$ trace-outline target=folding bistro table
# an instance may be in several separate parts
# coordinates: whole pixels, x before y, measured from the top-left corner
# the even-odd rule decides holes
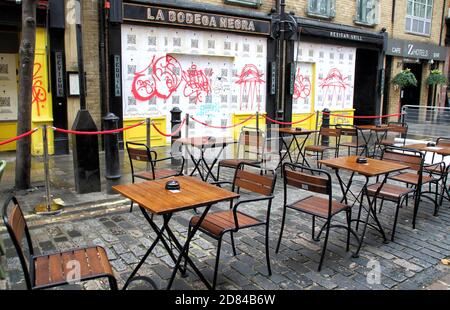
[[[387,125],[357,125],[356,127],[360,129],[362,132],[367,131],[369,131],[369,134],[367,138],[366,135],[362,134],[362,136],[367,147],[368,149],[372,138],[373,136],[375,140],[374,143],[372,157],[374,157],[376,153],[377,145],[380,145],[380,142],[385,138],[387,131],[391,128]],[[366,150],[369,152],[369,149]]]
[[[338,179],[343,196],[341,202],[345,201],[348,205],[348,200],[347,196],[350,192],[355,199],[353,205],[359,202],[360,206],[364,208],[367,213],[365,220],[361,220],[361,207],[357,219],[351,219],[357,222],[357,227],[360,222],[364,224],[362,233],[360,238],[359,245],[354,257],[358,255],[361,248],[367,227],[369,225],[377,230],[381,235],[385,243],[388,243],[383,229],[378,219],[374,205],[375,200],[386,181],[390,173],[395,172],[409,168],[409,166],[391,162],[368,158],[367,163],[361,164],[356,162],[358,156],[347,156],[323,160],[319,160],[320,163],[333,169],[335,172]],[[367,192],[367,188],[369,180],[372,177],[384,176],[382,184],[377,190],[373,198],[371,199]],[[355,173],[359,174],[365,177],[365,182],[359,194],[357,195],[353,194],[350,190]],[[347,183],[344,182],[338,170],[344,170],[351,171],[351,175]],[[370,217],[371,217],[375,220],[376,226],[369,223]],[[364,204],[364,195],[367,199],[368,204],[367,209]]]
[[[190,172],[191,177],[197,170],[200,176],[203,181],[207,181],[208,177],[211,176],[216,182],[217,179],[212,172],[212,170],[217,162],[225,147],[230,144],[236,143],[235,139],[224,137],[201,136],[203,137],[181,138],[177,140],[180,143],[185,146],[190,157],[194,164],[194,169]],[[208,164],[205,158],[205,153],[207,149],[211,149],[214,148],[221,148],[217,154],[214,158],[211,164]],[[200,157],[197,159],[191,151],[189,147],[197,148],[200,152]],[[205,171],[206,169],[206,175],[203,175],[201,169],[201,165]]]
[[[307,130],[299,128],[289,127],[283,128],[272,129],[278,131],[281,135],[281,140],[286,149],[286,153],[280,158],[280,161],[277,167],[281,167],[284,159],[288,156],[291,163],[299,163],[299,158],[302,157],[302,165],[306,164],[309,168],[310,166],[308,162],[304,153],[304,147],[307,140],[312,133],[319,132],[316,130]],[[286,136],[291,134],[292,138],[288,146],[288,144],[282,136]],[[295,152],[297,149],[298,153],[295,161],[293,161],[293,154],[290,152]],[[299,136],[302,136],[303,141],[299,142]],[[291,151],[291,148],[294,144],[294,147]]]
[[[160,240],[175,264],[167,289],[171,288],[174,279],[178,270],[185,276],[186,270],[180,266],[183,256],[208,289],[212,288],[211,284],[209,283],[187,254],[188,244],[193,237],[213,204],[224,201],[238,198],[239,194],[227,190],[207,183],[190,176],[176,176],[169,178],[131,184],[113,186],[114,190],[138,204],[144,216],[156,234],[156,238],[146,253],[131,274],[125,284],[124,289],[128,286],[140,268]],[[200,217],[198,222],[188,234],[183,246],[168,225],[174,213],[200,207],[206,207]],[[180,191],[171,191],[165,189],[166,181],[175,180],[179,182],[180,186]],[[148,214],[162,215],[164,224],[160,227],[153,221],[153,217]],[[168,243],[173,241],[176,250],[180,253],[177,259]],[[167,237],[163,234],[167,231]]]

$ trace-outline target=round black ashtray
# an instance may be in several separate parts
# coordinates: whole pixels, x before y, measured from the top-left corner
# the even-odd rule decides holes
[[[174,180],[169,180],[171,181],[166,182],[165,189],[168,190],[180,190],[180,185],[178,181]]]
[[[433,142],[429,142],[428,144],[427,142],[427,147],[435,147],[436,145],[437,144]]]
[[[366,164],[368,162],[367,158],[363,157],[358,157],[356,160],[357,163],[362,164]]]
[[[301,127],[297,127],[296,126],[295,131],[302,131],[302,128]]]

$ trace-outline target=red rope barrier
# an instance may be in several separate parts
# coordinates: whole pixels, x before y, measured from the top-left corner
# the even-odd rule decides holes
[[[358,118],[363,119],[369,119],[384,118],[389,117],[400,116],[404,114],[402,113],[398,113],[385,115],[377,116],[360,116],[336,114],[325,112],[322,113],[326,114],[336,117],[352,118],[354,119]]]
[[[53,127],[55,131],[64,133],[80,135],[98,135],[116,133],[131,129],[141,125],[145,123],[146,122],[142,121],[141,122],[122,128],[110,130],[100,131],[77,131],[64,129]]]
[[[35,128],[31,130],[15,137],[10,138],[6,140],[0,142],[0,146],[1,145],[7,144],[13,142],[30,135],[37,131],[38,129],[39,128]]]
[[[252,115],[250,116],[244,120],[236,124],[231,125],[227,126],[218,126],[210,125],[206,123],[199,120],[198,120],[192,116],[191,115],[191,119],[198,123],[207,127],[209,127],[219,129],[224,129],[233,128],[241,125],[245,123],[254,117],[256,116],[254,115]]]
[[[314,112],[307,117],[298,121],[294,122],[285,122],[279,121],[272,119],[266,115],[265,118],[270,121],[277,124],[284,125],[292,125],[301,123],[309,119],[316,114]]]
[[[156,126],[152,121],[152,124],[153,128],[160,134],[163,136],[167,137],[171,137],[177,134],[182,128],[186,120],[186,118],[184,118],[177,129],[173,132],[174,133],[168,134],[163,132],[157,127]]]

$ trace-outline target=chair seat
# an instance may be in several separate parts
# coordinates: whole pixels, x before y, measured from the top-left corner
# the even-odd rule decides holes
[[[402,173],[388,178],[390,178],[390,179],[409,184],[418,185],[419,179],[419,175],[414,173],[410,173],[406,172],[408,173]],[[422,178],[422,184],[425,184],[435,180],[434,178],[427,176],[423,175]]]
[[[287,205],[287,207],[291,208],[307,213],[324,218],[328,218],[329,200],[325,198],[313,196],[311,196],[304,199],[298,201],[292,204]],[[331,215],[334,215],[346,209],[350,208],[350,207],[335,200],[332,200],[332,208]]]
[[[344,143],[340,143],[340,146],[342,146],[356,148],[365,147],[366,145],[365,143],[361,143],[357,144],[356,142],[342,142]]]
[[[336,148],[331,146],[317,145],[309,145],[305,147],[306,152],[307,151],[320,152],[324,152],[326,150],[330,149],[334,149]]]
[[[233,168],[237,168],[241,163],[250,164],[257,164],[260,162],[256,160],[246,159],[225,159],[220,161],[219,160],[219,165],[224,167]]]
[[[408,188],[391,184],[389,184],[385,183],[382,187],[378,195],[378,197],[386,199],[397,200],[410,193],[414,192],[414,188]],[[376,183],[367,187],[367,191],[370,196],[374,196],[379,187],[383,184],[381,183]]]
[[[234,217],[232,210],[227,211],[223,211],[211,213],[206,216],[202,222],[200,226],[200,230],[209,233],[214,236],[217,237],[228,231],[236,229]],[[237,214],[239,228],[243,228],[260,224],[264,223],[252,217],[242,213],[238,211]],[[191,220],[191,225],[196,225],[200,217],[195,215]]]
[[[380,141],[380,144],[386,146],[394,146],[396,142],[394,141],[396,140],[390,139],[382,139],[384,140]]]
[[[160,179],[178,175],[180,174],[176,171],[171,169],[157,169],[159,170],[155,170],[155,179]],[[148,171],[143,171],[134,174],[135,177],[140,178],[147,180],[154,180],[152,172]]]
[[[76,266],[70,263],[71,260],[79,264],[80,269],[79,280],[84,280],[107,276],[112,276],[114,275],[105,250],[99,246],[81,249],[79,249],[52,254],[33,257],[33,261],[35,272],[35,286],[44,288],[66,283],[70,280],[75,280],[70,276],[78,276],[72,273],[74,272]]]

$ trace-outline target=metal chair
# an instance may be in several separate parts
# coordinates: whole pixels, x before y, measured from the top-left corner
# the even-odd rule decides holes
[[[333,199],[332,194],[332,184],[331,175],[326,171],[307,167],[302,165],[287,163],[283,163],[284,189],[284,194],[283,215],[278,243],[276,249],[276,253],[278,253],[280,246],[284,229],[287,208],[289,209],[312,215],[312,240],[319,241],[320,234],[326,229],[325,238],[318,269],[320,271],[324,260],[329,234],[330,228],[342,228],[347,230],[347,239],[346,250],[349,251],[350,239],[350,234],[352,234],[359,240],[358,236],[351,228],[351,206],[339,202]],[[315,193],[314,194],[293,202],[288,202],[288,188],[289,186],[306,191]],[[347,226],[341,225],[331,225],[331,221],[333,217],[343,211],[346,213]],[[322,227],[317,237],[315,235],[315,223],[316,217],[325,219],[325,223]],[[322,197],[316,194],[322,194]]]
[[[3,207],[3,220],[9,234],[16,250],[23,270],[27,289],[31,290],[49,288],[69,284],[70,281],[86,281],[104,277],[108,279],[111,290],[117,290],[117,283],[106,253],[103,247],[96,246],[42,255],[34,255],[34,251],[32,242],[28,227],[17,199],[13,196],[9,196]],[[25,236],[28,252],[27,256],[23,246],[23,240]],[[79,275],[73,272],[78,269]]]
[[[268,275],[271,276],[271,271],[269,253],[269,224],[272,201],[274,197],[273,195],[276,179],[276,174],[273,170],[273,176],[264,175],[263,170],[256,165],[241,163],[236,170],[231,190],[238,192],[242,189],[258,195],[254,198],[239,200],[236,203],[230,202],[230,209],[226,211],[220,211],[207,214],[200,226],[199,230],[218,241],[218,245],[212,287],[215,288],[217,280],[217,275],[219,263],[222,239],[225,234],[229,232],[231,236],[231,242],[234,256],[236,252],[233,234],[243,229],[262,225],[265,226],[265,241]],[[267,204],[266,219],[259,219],[241,211],[244,204],[266,200]],[[195,215],[191,220],[189,226],[189,233],[193,226],[197,224],[200,217]],[[253,167],[253,169],[257,169],[259,173],[252,172],[244,169],[246,167]],[[219,182],[216,184],[230,183],[231,182]]]
[[[388,128],[381,139],[380,143],[379,141],[380,146],[393,146],[397,144],[396,139],[398,138],[402,139],[402,141],[401,145],[405,146],[408,129],[408,127],[407,123],[401,122],[387,122]]]
[[[403,183],[410,187],[414,188],[414,195],[413,226],[415,230],[416,219],[420,201],[422,198],[426,198],[434,203],[435,206],[433,215],[437,217],[439,209],[439,203],[438,199],[439,193],[439,183],[442,179],[441,177],[437,178],[432,175],[424,175],[427,169],[437,166],[441,166],[442,173],[444,173],[445,163],[427,164],[424,163],[424,154],[417,150],[400,147],[386,146],[382,154],[383,154],[382,160],[400,163],[410,166],[410,171],[404,172],[400,172],[397,174],[389,177],[389,179]],[[433,193],[436,197],[432,198],[425,194],[431,193],[422,190],[423,185],[430,184],[430,183],[435,185],[437,190]],[[381,212],[382,206],[381,204],[379,211]]]
[[[126,142],[126,146],[129,158],[131,168],[132,178],[132,183],[134,183],[136,178],[147,180],[151,180],[167,178],[173,176],[182,175],[185,162],[184,156],[181,156],[182,160],[181,167],[179,170],[167,169],[156,169],[156,164],[160,162],[174,159],[174,157],[172,156],[159,159],[157,157],[157,153],[149,148],[146,144],[130,142]],[[134,161],[147,163],[145,170],[141,171],[136,171]],[[133,202],[131,202],[130,211],[131,213],[133,206]]]
[[[219,161],[218,165],[217,176],[217,180],[219,180],[220,174],[220,167],[225,168],[236,169],[242,163],[254,165],[259,164],[264,160],[265,146],[265,134],[262,130],[255,128],[243,126],[241,130],[238,140],[237,149],[236,148],[235,158],[231,159],[224,159]],[[250,156],[254,156],[253,160]]]
[[[317,161],[319,160],[319,153],[320,155],[320,159],[323,159],[324,152],[328,150],[335,150],[335,157],[339,156],[338,155],[338,147],[340,143],[341,132],[341,128],[332,128],[321,126],[319,133],[317,136],[317,140],[315,145],[308,145],[305,147],[305,151],[310,151],[315,153]],[[334,146],[330,145],[330,137],[334,137],[335,141]],[[324,136],[329,140],[325,144]],[[321,166],[318,162],[316,167],[320,168]]]
[[[340,124],[335,127],[341,129],[341,139],[347,137],[348,137],[352,140],[346,142],[339,141],[338,150],[338,157],[339,153],[341,147],[347,147],[349,157],[351,153],[350,151],[352,148],[355,149],[355,153],[361,155],[364,153],[368,156],[368,150],[367,146],[362,137],[362,130],[356,126],[349,124]],[[359,149],[362,149],[360,153],[359,154]]]

